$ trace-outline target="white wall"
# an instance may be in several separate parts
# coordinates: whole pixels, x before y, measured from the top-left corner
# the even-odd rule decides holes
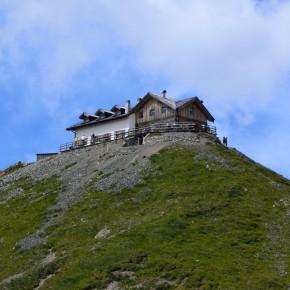
[[[135,127],[135,116],[136,115],[132,114],[125,118],[124,118],[98,123],[94,125],[83,127],[75,130],[76,134],[76,137],[80,139],[82,136],[89,137],[93,134],[97,135],[101,135],[109,133],[114,134],[115,131],[124,130],[134,129]]]

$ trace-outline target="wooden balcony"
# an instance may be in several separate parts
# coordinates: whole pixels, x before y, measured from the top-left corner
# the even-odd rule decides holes
[[[135,138],[136,140],[141,137],[143,137],[150,133],[159,133],[180,132],[184,132],[205,133],[215,135],[217,134],[216,127],[205,124],[189,122],[187,123],[176,122],[178,123],[158,123],[126,131],[118,131],[113,134],[109,134],[99,135],[94,138],[87,138],[83,140],[80,140],[63,144],[60,145],[60,152],[64,152],[90,146],[118,141],[119,140],[123,140]]]

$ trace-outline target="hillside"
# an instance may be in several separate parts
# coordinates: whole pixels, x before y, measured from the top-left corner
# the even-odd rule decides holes
[[[289,289],[290,283],[289,271],[290,261],[290,182],[284,178],[256,163],[234,149],[228,149],[217,143],[213,137],[188,133],[170,133],[162,135],[152,135],[147,138],[144,145],[124,147],[120,143],[93,147],[63,154],[24,167],[20,166],[0,173],[0,289],[71,289],[106,289],[110,290],[135,289]]]

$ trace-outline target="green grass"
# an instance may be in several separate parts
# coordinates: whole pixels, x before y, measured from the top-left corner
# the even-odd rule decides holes
[[[36,278],[55,273],[44,285],[41,289],[104,289],[112,281],[119,281],[121,286],[126,289],[131,289],[138,284],[142,284],[145,289],[286,289],[289,284],[289,274],[280,275],[277,265],[285,263],[285,272],[289,271],[289,224],[287,218],[287,209],[280,200],[289,196],[290,183],[280,176],[222,146],[207,146],[209,152],[223,158],[227,163],[227,167],[206,158],[206,152],[201,159],[200,152],[191,149],[179,148],[167,149],[152,157],[154,170],[147,174],[142,184],[118,193],[88,192],[81,201],[67,211],[61,223],[47,230],[48,246],[57,253],[57,259],[50,268],[31,272],[32,279],[22,278],[10,289],[29,289]],[[113,277],[112,272],[117,271],[134,271],[135,279]],[[111,233],[104,239],[95,239],[96,234],[103,228],[111,229]],[[173,282],[176,286],[156,285],[156,281],[163,279]],[[37,254],[30,252],[23,260],[19,270],[27,259],[33,260]],[[45,207],[37,206],[38,217],[37,221],[41,220],[41,213]],[[23,214],[20,204],[16,213]],[[14,271],[2,269],[6,275]],[[280,183],[284,186],[277,188],[276,183]],[[21,237],[20,233],[11,245]],[[14,222],[16,217],[9,216]],[[9,255],[17,255],[11,251]],[[29,225],[30,231],[34,228]]]
[[[35,263],[45,256],[47,252],[46,247],[42,247],[28,251],[21,251],[17,244],[18,241],[35,232],[41,225],[45,218],[46,209],[54,203],[57,194],[60,188],[57,178],[53,177],[43,181],[35,183],[28,179],[22,179],[16,182],[12,187],[20,187],[24,190],[21,195],[10,200],[5,203],[0,203],[0,240],[1,238],[0,251],[1,262],[0,265],[0,281],[12,275],[28,271],[34,267]]]
[[[104,289],[113,279],[112,272],[117,269],[132,271],[136,274],[136,280],[124,279],[121,283],[127,290],[139,283],[144,284],[144,290],[154,286],[159,277],[176,283],[176,289],[285,289],[288,282],[288,277],[281,277],[275,267],[276,250],[269,240],[270,224],[281,219],[285,212],[283,208],[273,208],[273,203],[287,194],[285,190],[279,190],[269,183],[269,176],[279,181],[287,182],[279,177],[254,165],[233,153],[219,146],[218,153],[229,161],[231,166],[239,168],[238,172],[225,169],[217,164],[212,163],[213,171],[206,170],[206,166],[210,161],[195,159],[196,152],[181,148],[166,150],[152,158],[156,173],[147,177],[144,184],[136,186],[133,190],[125,190],[118,194],[95,192],[88,193],[82,202],[69,211],[60,226],[51,230],[50,241],[57,252],[65,251],[66,262],[57,275],[50,280],[43,289]],[[111,229],[112,233],[110,238],[98,241],[93,238],[104,227]]]

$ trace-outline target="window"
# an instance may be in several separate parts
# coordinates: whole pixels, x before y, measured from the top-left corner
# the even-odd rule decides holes
[[[165,105],[162,105],[161,109],[161,113],[164,114],[166,113],[167,109]]]
[[[142,119],[143,119],[143,111],[139,112],[139,118]]]
[[[193,117],[194,116],[194,112],[193,108],[190,108],[189,112],[191,117]]]
[[[154,117],[155,115],[155,109],[150,109],[149,115],[151,116],[149,117]]]

